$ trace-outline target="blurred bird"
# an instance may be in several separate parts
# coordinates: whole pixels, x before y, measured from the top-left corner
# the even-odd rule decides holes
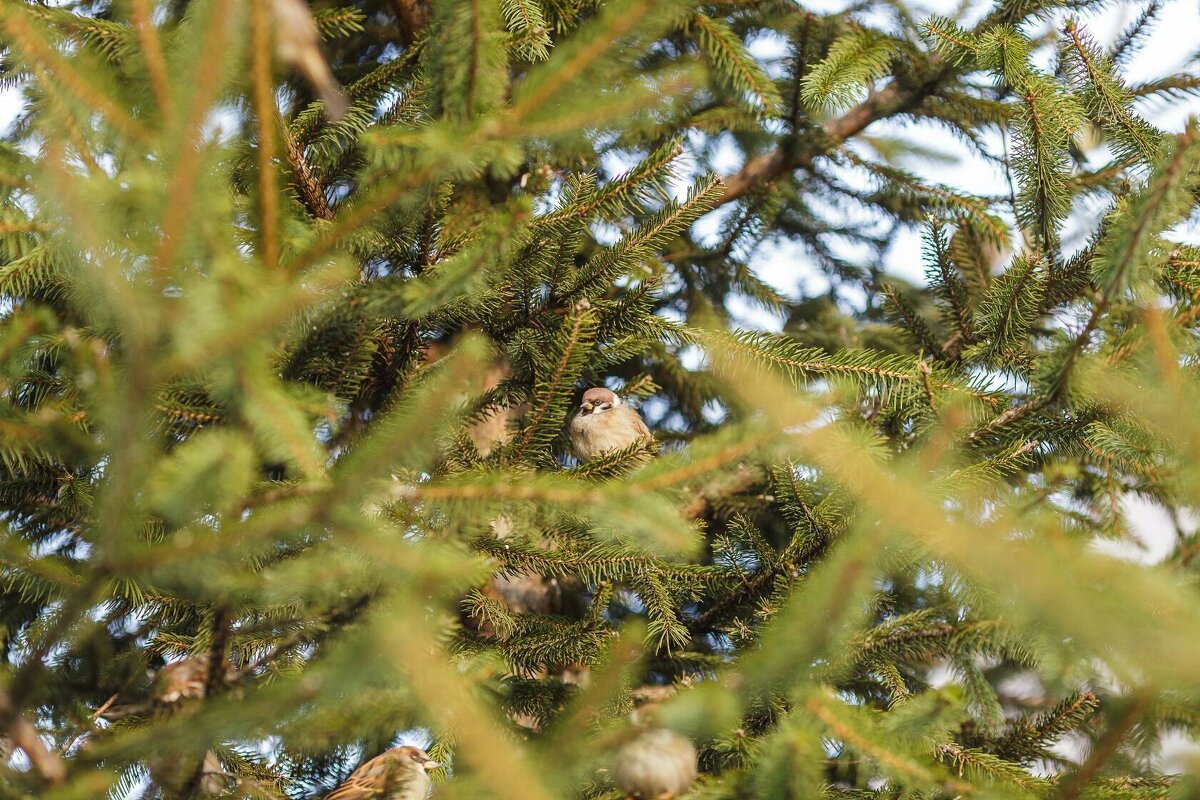
[[[625,448],[642,438],[648,438],[652,435],[638,412],[624,403],[618,395],[603,386],[587,389],[583,396],[579,410],[570,423],[569,430],[572,448],[581,461],[587,461],[610,452]]]
[[[665,800],[678,797],[688,791],[698,774],[697,753],[691,741],[684,736],[663,728],[651,728],[640,733],[616,752],[612,772],[616,785],[630,796],[650,800]]]
[[[401,746],[389,750],[361,765],[339,786],[326,796],[325,800],[424,800],[430,791],[431,781],[427,773],[441,765],[434,761],[421,749],[411,746]]]
[[[203,795],[220,795],[237,782],[233,776],[226,772],[217,754],[211,750],[204,751],[203,755],[186,753],[174,747],[151,758],[148,764],[153,782],[171,794],[185,793],[191,785]],[[173,708],[184,705],[184,701],[196,700],[204,697],[209,673],[210,655],[204,654],[188,657],[164,666],[155,675],[152,691],[154,702],[160,708]],[[230,665],[226,665],[224,680],[228,683],[236,674]],[[197,771],[195,766],[197,759],[201,762]]]
[[[308,4],[303,0],[272,0],[272,8],[275,25],[276,54],[279,60],[296,68],[317,91],[325,107],[325,114],[331,119],[339,119],[347,110],[348,102],[321,52],[319,31]]]
[[[195,656],[191,656],[163,666],[156,674],[152,691],[154,698],[158,703],[167,705],[176,703],[183,700],[203,698],[208,678],[210,656],[205,653]],[[224,679],[227,682],[235,677],[236,671],[227,664]]]
[[[184,699],[195,699],[203,696],[207,680],[209,657],[205,655],[186,658],[163,666],[154,677],[153,695],[156,701],[163,704],[172,704]]]

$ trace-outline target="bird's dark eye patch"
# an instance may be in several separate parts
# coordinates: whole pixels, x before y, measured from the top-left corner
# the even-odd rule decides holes
[[[598,407],[605,410],[609,410],[613,407],[613,403],[605,402],[607,403],[603,403]]]

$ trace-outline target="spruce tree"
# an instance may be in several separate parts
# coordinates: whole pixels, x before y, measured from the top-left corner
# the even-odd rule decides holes
[[[829,15],[777,0],[320,0],[222,0],[81,0],[0,5],[4,77],[26,103],[0,148],[0,503],[3,568],[0,792],[9,797],[318,798],[397,742],[420,743],[434,760],[435,798],[623,798],[621,761],[639,747],[660,762],[667,742],[692,742],[700,773],[686,797],[709,799],[967,797],[1139,800],[1196,795],[1195,778],[1162,769],[1162,734],[1200,724],[1200,611],[1194,526],[1200,447],[1195,331],[1200,310],[1200,249],[1185,240],[1200,192],[1200,130],[1162,131],[1142,115],[1142,98],[1190,96],[1199,84],[1187,73],[1131,84],[1122,68],[1160,8],[1156,2],[1107,50],[1071,17],[1100,3],[1004,0],[983,15],[917,20],[902,3],[869,3]],[[1013,178],[983,198],[927,181],[903,166],[909,139],[874,134],[886,120],[943,125]],[[581,463],[571,454],[568,427],[584,388],[607,385],[641,410],[656,437]],[[831,281],[830,294],[792,302],[754,274],[753,250],[769,239],[798,241]],[[1095,543],[1129,537],[1122,504],[1131,495],[1161,505],[1178,524],[1172,553],[1156,566],[1105,554]],[[900,227],[924,230],[925,286],[887,277],[881,256]],[[728,307],[743,297],[788,319],[781,334],[736,328]],[[1083,242],[1063,234],[1083,203],[1103,211]],[[788,42],[788,58],[767,65],[751,53],[760,39]],[[741,166],[722,175],[720,149],[732,146]]]

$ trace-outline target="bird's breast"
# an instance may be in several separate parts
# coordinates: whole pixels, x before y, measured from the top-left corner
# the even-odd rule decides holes
[[[631,439],[618,419],[609,419],[616,416],[612,411],[599,414],[578,416],[572,421],[571,428],[573,443],[578,455],[585,460],[606,452],[627,446]]]

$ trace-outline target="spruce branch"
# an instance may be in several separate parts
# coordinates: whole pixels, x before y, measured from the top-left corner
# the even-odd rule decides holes
[[[1108,728],[1083,764],[1063,780],[1056,795],[1057,800],[1072,800],[1080,795],[1091,779],[1095,775],[1113,758],[1131,730],[1142,718],[1150,706],[1149,696],[1143,693],[1139,693],[1130,699],[1129,705],[1123,712]]]
[[[88,80],[75,69],[70,62],[49,44],[15,5],[6,5],[0,12],[0,18],[14,48],[28,59],[31,68],[44,84],[48,93],[53,94],[60,86],[80,101],[93,108],[111,125],[122,133],[144,144],[151,139],[147,130],[102,90],[91,85]]]
[[[971,344],[975,336],[975,329],[968,290],[952,258],[950,245],[941,222],[934,218],[930,218],[923,247],[927,268],[926,274],[930,284],[945,305],[945,315],[953,324],[957,334],[951,349],[951,342],[946,342],[952,358],[965,345]]]
[[[1176,784],[1146,758],[1160,726],[1195,726],[1188,699],[1153,687],[1194,684],[1197,616],[1178,572],[1197,551],[1183,526],[1167,564],[1147,567],[1097,554],[1087,541],[1117,532],[1115,511],[1129,492],[1174,511],[1191,505],[1187,477],[1198,451],[1190,336],[1200,310],[1200,254],[1175,240],[1196,206],[1194,134],[1165,138],[1152,162],[1119,141],[1140,134],[1135,98],[1192,94],[1193,78],[1171,74],[1131,87],[1119,63],[1141,32],[1107,57],[1083,35],[1057,34],[1064,71],[1038,72],[1033,55],[1051,40],[1022,35],[1043,7],[1017,0],[968,28],[944,19],[918,27],[902,7],[888,29],[868,2],[849,18],[758,3],[698,8],[633,0],[328,1],[313,15],[330,67],[350,84],[351,111],[334,121],[295,79],[275,92],[263,3],[89,0],[88,5],[0,10],[13,61],[3,77],[27,97],[0,149],[0,491],[6,672],[0,732],[53,739],[69,783],[44,766],[9,775],[10,791],[137,793],[153,751],[172,756],[153,793],[217,789],[274,796],[329,787],[404,731],[426,728],[453,771],[434,793],[528,799],[613,793],[596,766],[638,734],[625,720],[632,699],[662,704],[637,722],[697,735],[702,777],[693,793],[887,800],[887,796],[1004,794],[1089,800],[1159,799]],[[1010,193],[1032,249],[1001,265],[1013,222],[994,212],[1007,187],[970,196],[920,177],[934,149],[875,121],[941,125],[1020,180]],[[576,391],[601,384],[638,401],[657,437],[576,466],[560,460]],[[801,244],[832,279],[829,294],[790,301],[753,271],[761,244]],[[931,214],[925,286],[892,293],[902,326],[888,320],[875,259]],[[184,655],[215,663],[186,710],[144,701],[145,669]],[[1139,721],[1126,725],[1108,681],[1084,697],[1062,681],[1103,665],[1150,700]],[[1116,744],[1101,764],[1069,765],[1050,748],[1064,735],[1102,733],[1101,702]],[[700,328],[697,319],[734,317],[746,302],[780,315],[783,333]],[[1106,208],[1101,228],[1073,254],[1058,252],[1075,201]],[[1045,679],[1036,708],[996,690],[1015,673]],[[729,141],[749,155],[726,187],[708,173]],[[1084,166],[1093,121],[1115,147],[1112,164]],[[756,39],[790,40],[787,58],[756,62]],[[1019,127],[1016,149],[992,154],[989,130]],[[1075,771],[1047,780],[1028,772],[1039,759]],[[248,40],[221,26],[236,18],[221,9],[247,12]],[[946,664],[951,686],[929,686],[930,664]],[[32,44],[12,34],[12,14],[23,14]],[[214,110],[238,122],[209,135]],[[731,200],[717,225],[695,223]]]
[[[1081,83],[1083,102],[1113,136],[1118,148],[1118,157],[1137,158],[1148,164],[1154,164],[1161,157],[1164,135],[1133,114],[1130,108],[1132,99],[1128,91],[1113,73],[1111,63],[1092,42],[1087,40],[1073,20],[1069,20],[1064,27],[1072,57],[1068,62],[1076,70],[1076,79]]]
[[[519,124],[543,110],[586,73],[597,61],[608,56],[614,44],[636,29],[638,25],[651,16],[653,5],[645,0],[624,0],[605,5],[600,14],[589,23],[572,47],[557,49],[554,55],[523,83],[519,92],[515,95],[509,112],[513,121]]]
[[[1034,718],[1026,718],[1014,723],[1009,731],[998,743],[998,751],[1005,756],[1018,757],[1027,762],[1043,757],[1047,749],[1065,733],[1075,729],[1093,716],[1099,707],[1099,699],[1091,692],[1082,692],[1065,699],[1052,709]]]
[[[561,342],[557,359],[552,373],[538,381],[530,415],[527,419],[514,451],[515,458],[521,460],[532,446],[546,442],[565,416],[564,406],[567,394],[572,390],[582,359],[584,349],[590,347],[596,322],[595,312],[584,298],[578,302],[568,320],[569,326]]]
[[[252,0],[250,11],[252,53],[251,74],[253,106],[258,135],[257,162],[260,222],[261,227],[260,242],[261,256],[267,265],[273,268],[279,264],[279,206],[276,192],[274,158],[278,116],[272,92],[270,49],[271,45],[266,0]],[[148,0],[137,0],[144,6]]]
[[[1143,40],[1147,36],[1162,8],[1161,0],[1151,0],[1142,10],[1136,19],[1128,25],[1109,49],[1108,56],[1115,65],[1123,65],[1139,50]]]
[[[200,32],[204,45],[194,66],[193,87],[183,119],[179,121],[179,138],[166,194],[172,201],[166,204],[160,224],[159,245],[154,255],[154,272],[160,285],[167,280],[190,217],[201,166],[201,140],[202,127],[221,87],[222,77],[222,58],[232,27],[233,0],[214,0],[207,11],[204,30]]]
[[[797,169],[810,167],[819,156],[861,132],[875,121],[916,110],[950,77],[953,71],[948,64],[933,61],[928,68],[929,77],[912,87],[902,86],[898,80],[894,80],[881,89],[873,92],[859,104],[840,115],[821,124],[821,131],[826,143],[821,150],[799,150],[792,146],[780,146],[768,153],[752,157],[735,173],[723,179],[725,191],[714,204],[718,207],[742,198],[757,188],[773,182]]]
[[[883,76],[889,67],[894,43],[882,33],[868,29],[858,29],[840,38],[830,47],[825,59],[808,70],[802,82],[801,97],[811,112],[824,108],[843,109],[853,105],[856,99],[864,92],[863,85]]]
[[[774,84],[744,49],[732,30],[721,20],[696,11],[689,18],[688,25],[695,27],[701,47],[729,84],[737,91],[753,98],[751,106],[755,112],[767,117],[776,115],[780,111],[782,101]]]
[[[305,207],[311,216],[316,220],[331,221],[336,216],[330,207],[323,188],[308,163],[302,151],[291,134],[285,129],[281,133],[289,164],[295,180],[294,184]]]
[[[158,35],[152,20],[150,0],[131,0],[130,11],[132,25],[137,35],[152,87],[163,118],[170,119],[174,117],[174,107],[167,67]]]

